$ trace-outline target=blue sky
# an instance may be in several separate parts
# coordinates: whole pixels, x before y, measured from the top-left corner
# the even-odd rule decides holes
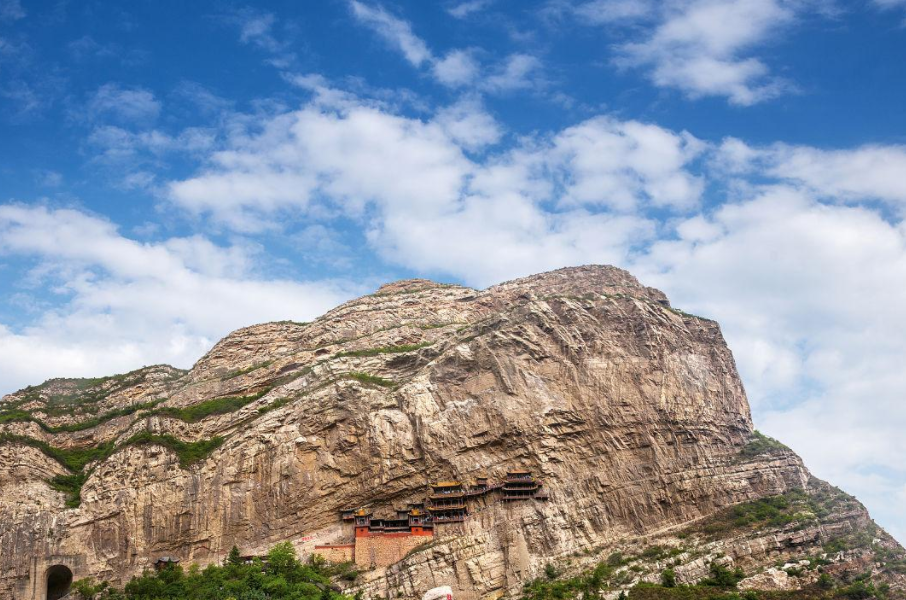
[[[162,362],[187,367],[228,331],[251,323],[284,318],[304,320],[391,279],[419,276],[483,287],[513,277],[573,264],[609,263],[628,268],[647,284],[662,288],[679,308],[719,320],[739,364],[757,426],[798,450],[815,473],[857,495],[889,531],[906,540],[906,466],[906,372],[906,5],[906,0],[755,0],[451,0],[447,2],[353,1],[243,3],[155,1],[127,3],[0,0],[0,325],[0,393],[57,376],[102,375]]]

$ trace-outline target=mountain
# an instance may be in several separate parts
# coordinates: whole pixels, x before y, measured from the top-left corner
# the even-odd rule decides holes
[[[717,322],[673,309],[665,296],[616,267],[586,266],[549,272],[500,284],[483,291],[417,279],[396,282],[332,310],[312,323],[280,322],[247,327],[225,337],[188,372],[161,365],[100,379],[57,379],[7,395],[0,404],[0,597],[31,600],[63,593],[71,578],[95,577],[121,585],[163,557],[177,557],[183,565],[221,562],[235,544],[243,555],[262,555],[274,544],[290,540],[300,553],[359,562],[360,573],[342,585],[369,598],[417,598],[433,586],[451,585],[458,599],[518,597],[527,581],[566,580],[603,564],[605,596],[613,597],[637,581],[661,582],[667,569],[682,584],[733,571],[741,589],[792,589],[868,578],[893,597],[906,588],[906,554],[855,499],[810,475],[800,459],[782,444],[755,432],[742,383]],[[414,528],[402,520],[435,515]]]

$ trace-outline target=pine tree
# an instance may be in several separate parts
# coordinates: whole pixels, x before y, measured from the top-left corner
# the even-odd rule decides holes
[[[242,564],[242,559],[239,550],[235,544],[231,549],[228,556],[226,560],[226,565],[235,565],[237,566]]]

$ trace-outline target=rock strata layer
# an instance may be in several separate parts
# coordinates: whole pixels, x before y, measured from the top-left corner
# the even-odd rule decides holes
[[[161,366],[101,380],[56,380],[6,396],[0,404],[0,453],[0,598],[43,599],[48,568],[62,563],[78,578],[89,576],[122,584],[164,554],[202,565],[222,560],[234,544],[245,554],[263,553],[276,542],[291,540],[303,555],[319,544],[352,544],[351,527],[340,522],[340,509],[366,507],[378,514],[424,499],[429,483],[440,480],[501,479],[509,468],[527,469],[542,479],[550,500],[506,503],[482,501],[461,524],[437,525],[433,541],[390,567],[362,573],[352,587],[367,597],[417,598],[433,587],[448,585],[465,600],[518,594],[524,582],[542,574],[549,563],[577,569],[617,550],[629,553],[655,543],[684,548],[670,562],[682,582],[704,578],[712,561],[727,560],[757,577],[747,584],[786,589],[798,583],[775,563],[825,551],[828,544],[842,538],[855,540],[828,561],[846,565],[864,561],[898,587],[901,578],[876,566],[876,549],[903,550],[873,524],[862,506],[847,498],[808,520],[716,532],[697,528],[733,506],[800,490],[810,497],[830,489],[811,477],[799,458],[779,445],[758,445],[741,380],[717,323],[673,309],[665,296],[618,268],[593,266],[560,270],[500,284],[483,291],[422,280],[400,281],[340,306],[311,323],[279,322],[239,329],[221,341],[188,372]],[[55,459],[47,448],[78,452],[107,447],[81,467]],[[668,563],[654,556],[634,578],[656,580]],[[86,476],[75,494],[47,481],[75,473]]]

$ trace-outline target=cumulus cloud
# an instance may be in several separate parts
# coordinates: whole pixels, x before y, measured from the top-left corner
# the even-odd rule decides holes
[[[901,365],[906,361],[906,312],[906,229],[901,221],[891,223],[870,207],[822,203],[807,187],[783,184],[760,188],[750,197],[688,220],[676,228],[676,239],[659,241],[633,260],[632,268],[642,280],[666,290],[677,307],[718,320],[736,357],[755,415],[756,425],[798,450],[815,473],[858,495],[886,523],[897,521],[886,493],[904,484],[906,469],[898,458],[906,454],[906,439],[901,435],[906,419],[901,397],[906,381]]]
[[[481,86],[483,90],[491,92],[508,92],[533,88],[539,83],[534,74],[540,70],[541,64],[536,57],[526,54],[518,53],[509,56],[506,61],[487,77]]]
[[[473,83],[481,68],[471,52],[464,50],[454,50],[441,59],[435,60],[432,67],[435,78],[443,84],[452,87],[456,87]]]
[[[755,53],[757,48],[770,42],[794,22],[797,16],[809,7],[811,3],[782,0],[678,0],[670,2],[627,2],[623,0],[594,0],[576,5],[573,12],[581,23],[611,27],[632,26],[632,40],[615,45],[616,64],[621,67],[643,69],[654,84],[661,87],[678,89],[691,98],[722,95],[734,104],[746,106],[767,100],[792,89],[792,84],[772,74],[769,68]]]
[[[615,260],[622,249],[650,235],[653,229],[648,219],[635,213],[651,206],[681,212],[696,207],[702,190],[701,178],[686,171],[701,152],[702,144],[689,134],[677,134],[650,124],[597,117],[553,135],[524,139],[516,146],[477,161],[466,154],[496,143],[502,134],[499,125],[472,99],[441,109],[428,121],[401,116],[347,95],[324,93],[298,111],[277,115],[253,127],[257,133],[238,133],[209,158],[210,167],[190,178],[171,183],[169,192],[172,202],[198,215],[208,215],[241,232],[277,227],[281,215],[292,214],[302,217],[334,211],[356,218],[368,214],[367,236],[374,249],[398,263],[421,270],[440,270],[481,284],[492,283],[495,277],[536,270],[539,264],[551,266],[565,262]],[[512,251],[494,235],[495,230],[511,242]],[[483,256],[493,252],[501,264],[493,265]],[[453,249],[469,233],[468,248]],[[430,238],[437,254],[420,246]],[[548,206],[560,207],[557,213],[548,212]],[[547,247],[538,241],[550,237]],[[603,238],[593,232],[609,232]]]
[[[468,150],[477,150],[500,141],[502,134],[502,128],[490,114],[486,112],[479,101],[474,99],[464,99],[453,105],[439,110],[436,115],[435,120],[451,139],[455,143]]]
[[[52,377],[120,372],[163,360],[186,368],[228,331],[255,322],[283,319],[309,319],[353,294],[354,288],[340,281],[297,282],[275,278],[264,279],[254,274],[259,266],[253,248],[238,246],[218,246],[202,236],[169,239],[156,243],[139,243],[120,234],[112,223],[77,210],[9,204],[0,206],[0,254],[37,261],[32,279],[58,296],[58,307],[44,313],[39,320],[17,331],[0,322],[0,377],[8,391]]]
[[[737,139],[727,139],[721,146],[721,165],[732,173],[744,174],[762,173],[806,187],[817,195],[840,200],[878,199],[903,207],[906,202],[906,180],[903,176],[906,171],[906,146],[889,145],[885,146],[872,145],[849,149],[819,149],[810,147],[779,144],[766,147],[752,147]]]

